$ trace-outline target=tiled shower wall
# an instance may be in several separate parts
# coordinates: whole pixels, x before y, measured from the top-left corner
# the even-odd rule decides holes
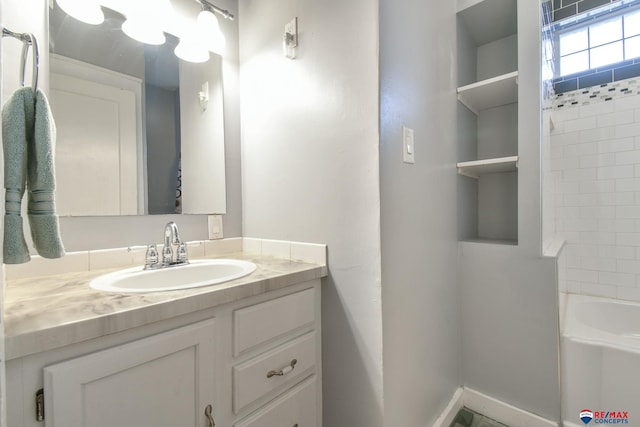
[[[640,301],[640,79],[630,79],[615,83],[557,95],[553,102],[550,149],[551,174],[554,185],[554,207],[556,236],[566,240],[559,282],[562,291],[630,300]]]

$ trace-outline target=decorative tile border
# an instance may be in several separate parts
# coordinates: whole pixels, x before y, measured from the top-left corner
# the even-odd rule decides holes
[[[553,99],[552,106],[554,110],[567,109],[577,106],[581,106],[610,101],[622,97],[633,95],[640,95],[640,78],[634,78],[611,83],[606,83],[588,88],[575,90],[555,95]]]

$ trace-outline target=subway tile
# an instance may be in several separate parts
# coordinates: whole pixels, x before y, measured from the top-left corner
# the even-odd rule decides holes
[[[580,293],[580,286],[581,282],[577,281],[571,281],[567,280],[566,282],[567,288],[567,292],[574,293]]]
[[[611,166],[615,164],[615,153],[602,153],[604,154],[599,154],[583,156],[579,158],[579,164],[580,168],[604,167]],[[613,190],[613,184],[612,186],[612,192]]]
[[[615,165],[634,165],[640,163],[640,150],[635,150],[631,151],[619,152],[615,153]]]
[[[615,139],[615,126],[605,126],[601,127],[598,127],[595,129],[584,130],[580,132],[580,143],[598,142],[602,142],[600,141]],[[596,122],[597,124],[598,117],[596,117]]]
[[[550,167],[551,171],[562,171],[570,169],[576,169],[580,168],[580,158],[576,156],[577,157],[565,158],[555,158],[551,159],[550,163]]]
[[[565,220],[563,228],[564,231],[598,231],[598,220],[594,218],[587,219],[579,219]]]
[[[625,273],[609,272],[601,271],[598,275],[598,283],[600,284],[616,286],[635,287],[636,279],[635,274],[631,273]]]
[[[568,244],[566,248],[571,256],[584,257],[594,257],[598,256],[599,252],[599,245],[572,244]]]
[[[603,245],[598,247],[598,255],[602,257],[613,257],[617,259],[630,259],[628,260],[636,259],[635,255],[636,253],[636,248],[632,246],[607,246]]]
[[[608,83],[611,83],[613,80],[613,74],[611,70],[600,72],[579,77],[578,80],[578,88],[583,89]]]
[[[563,206],[591,206],[595,205],[597,199],[595,194],[567,194],[562,196]]]
[[[556,125],[567,120],[576,119],[580,117],[580,113],[579,108],[569,108],[565,109],[559,109],[561,110],[554,109],[552,112],[552,119]]]
[[[610,3],[610,0],[582,0],[577,3],[578,7],[578,13],[586,12],[587,11],[597,7],[605,5]]]
[[[553,10],[556,10],[561,8],[562,6],[562,1],[560,0],[552,0],[553,8]]]
[[[637,115],[635,115],[633,110],[625,110],[621,111],[598,115],[597,120],[597,125],[599,128],[632,123],[637,120]],[[615,103],[607,102],[601,104],[611,106],[612,110],[614,110]]]
[[[627,273],[640,274],[640,261],[636,260],[625,260],[619,259],[616,261],[617,267],[617,272]]]
[[[577,3],[580,0],[562,0],[562,7],[563,7]]]
[[[582,257],[581,260],[581,268],[585,270],[594,270],[599,272],[603,271],[610,272],[616,272],[617,260],[614,258],[588,257]]]
[[[556,218],[569,220],[576,219],[581,219],[580,212],[581,207],[558,207],[554,209]]]
[[[624,246],[640,246],[640,233],[616,233],[616,244]]]
[[[620,179],[616,179],[615,190],[617,192],[631,192],[640,191],[640,178],[622,178]]]
[[[617,299],[640,302],[640,287],[631,288],[629,287],[619,287],[615,290],[617,291],[616,296]],[[636,275],[637,286],[640,286],[640,279]]]
[[[597,168],[597,179],[600,180],[610,179],[631,178],[635,176],[635,165],[619,165],[617,166],[602,166]]]
[[[614,76],[614,81],[618,81],[634,77],[640,76],[640,64],[634,64],[616,68],[613,70]]]
[[[576,15],[577,11],[576,5],[574,4],[555,10],[554,9],[553,17],[553,21],[555,22]]]
[[[593,142],[584,143],[568,145],[564,147],[564,157],[567,158],[576,157],[594,154],[598,153],[598,148],[597,143]]]
[[[580,136],[581,136],[579,131],[574,131],[551,136],[551,145],[558,145],[562,146],[580,143]]]
[[[597,177],[597,168],[589,168],[569,170],[563,170],[563,177],[564,181],[576,181],[595,180]]]
[[[627,218],[628,219],[633,219],[640,218],[640,206],[616,206],[616,218],[623,219]]]
[[[594,180],[590,181],[580,181],[580,193],[610,193],[614,191],[615,187],[615,180]]]
[[[630,109],[634,110],[640,108],[640,96],[633,94],[628,95],[622,95],[613,100],[615,109],[616,112]]]
[[[581,282],[580,287],[580,293],[586,295],[594,296],[611,298],[615,298],[617,289],[617,287],[613,286],[600,284],[596,283],[591,283]]]
[[[598,153],[613,152],[618,152],[631,151],[636,149],[635,139],[632,136],[627,138],[614,139],[603,141],[598,141]]]
[[[616,244],[616,233],[610,232],[601,232],[597,231],[593,232],[587,231],[585,232],[580,232],[580,242],[587,244],[610,245]]]
[[[616,206],[600,206],[595,203],[588,206],[579,207],[580,211],[580,217],[583,218],[612,219],[616,218]],[[601,195],[599,193],[597,200],[599,200]]]
[[[614,103],[608,102],[596,102],[596,103],[585,105],[578,107],[580,111],[580,117],[587,117],[600,115],[614,112]]]
[[[604,208],[615,209],[614,206],[634,205],[635,203],[634,193],[630,191],[628,192],[602,193],[597,194],[597,203],[600,208]]]
[[[640,122],[634,122],[634,123],[616,126],[615,137],[618,138],[622,138],[640,136]]]
[[[588,117],[586,118],[581,118],[573,120],[569,120],[564,122],[564,126],[565,132],[579,131],[591,129],[595,129],[597,126],[597,121],[595,117]]]
[[[567,280],[571,281],[584,282],[589,282],[596,283],[598,280],[598,273],[595,271],[579,269],[569,268],[567,270]]]

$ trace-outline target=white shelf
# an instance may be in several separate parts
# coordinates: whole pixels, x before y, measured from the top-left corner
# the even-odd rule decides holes
[[[510,172],[517,171],[518,156],[505,157],[470,161],[457,163],[458,173],[465,176],[477,179],[482,175],[492,173]]]
[[[457,12],[460,19],[477,46],[479,46],[517,33],[517,5],[515,0],[458,0],[457,5]]]
[[[488,79],[461,87],[457,88],[458,100],[477,115],[479,111],[486,109],[517,102],[518,98],[517,82],[518,72],[516,71],[510,73]]]

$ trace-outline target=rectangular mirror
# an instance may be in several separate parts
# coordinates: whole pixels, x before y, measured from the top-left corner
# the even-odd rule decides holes
[[[182,213],[199,214],[226,213],[222,58],[214,53],[207,62],[195,64],[179,60],[174,53],[178,38],[166,33],[167,42],[159,46],[145,45],[126,36],[120,28],[124,18],[116,12],[105,9],[105,22],[99,25],[86,24],[69,16],[53,2],[49,17],[50,53],[50,101],[57,128],[56,162],[57,166],[57,209],[60,216],[85,216],[167,214]],[[172,6],[177,13],[197,15],[200,6],[192,0],[172,0]]]

